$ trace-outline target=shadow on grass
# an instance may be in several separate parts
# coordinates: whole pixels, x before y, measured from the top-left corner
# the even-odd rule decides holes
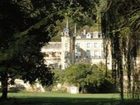
[[[63,97],[28,97],[30,98],[26,97],[28,98],[9,98],[9,99],[4,101],[2,100],[0,101],[0,105],[140,105],[140,101],[138,100],[136,101],[132,100],[134,101],[130,100],[126,100],[123,102],[121,102],[121,101],[117,99],[113,99],[99,98],[79,98]]]

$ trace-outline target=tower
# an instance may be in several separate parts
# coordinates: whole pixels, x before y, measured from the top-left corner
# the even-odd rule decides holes
[[[74,35],[70,34],[69,30],[69,26],[68,19],[66,21],[66,26],[63,31],[63,33],[61,37],[61,45],[62,43],[61,47],[62,45],[61,58],[61,68],[64,69],[68,67],[69,66],[74,63],[75,59],[75,32]]]
[[[66,21],[66,26],[63,30],[63,33],[61,37],[61,44],[62,48],[61,55],[61,68],[64,69],[69,66],[71,62],[70,61],[70,37],[68,23],[68,18]]]

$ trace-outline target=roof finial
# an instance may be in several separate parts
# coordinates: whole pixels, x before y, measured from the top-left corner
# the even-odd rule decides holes
[[[65,36],[69,36],[69,31],[68,27],[69,29],[68,24],[68,16],[66,19],[66,26],[63,31]]]
[[[68,18],[67,16],[66,23],[66,27],[68,30],[69,26]]]
[[[76,37],[77,29],[76,31],[77,25],[75,22],[74,33]]]

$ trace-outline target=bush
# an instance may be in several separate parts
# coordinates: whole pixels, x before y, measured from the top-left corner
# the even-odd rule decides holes
[[[116,89],[114,87],[114,82],[111,82],[113,81],[107,78],[104,78],[101,82],[98,88],[98,91],[101,93],[109,93],[116,92]]]
[[[79,91],[81,91],[81,93],[109,93],[116,92],[116,88],[114,86],[114,82],[111,82],[113,81],[107,78],[102,79],[100,80],[96,82],[98,83],[92,83],[84,86],[82,91],[81,86]]]
[[[23,85],[17,84],[12,87],[10,87],[8,91],[11,92],[19,92],[25,90],[25,87]]]
[[[61,70],[55,71],[55,81],[57,81],[59,83],[66,83],[64,82],[71,84],[72,84],[79,87],[79,92],[84,93],[98,93],[96,92],[104,93],[115,92],[114,85],[114,83],[111,78],[111,73],[112,72],[108,71],[108,75],[109,76],[105,77],[105,69],[106,69],[104,64],[100,63],[102,64],[97,65],[93,64],[95,65],[85,64],[76,64],[72,65],[65,70],[63,71]]]

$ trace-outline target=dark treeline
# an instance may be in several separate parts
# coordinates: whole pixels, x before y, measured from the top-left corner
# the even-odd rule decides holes
[[[0,0],[0,78],[2,90],[2,98],[7,98],[8,79],[11,78],[10,84],[12,83],[16,77],[23,79],[26,82],[34,83],[34,81],[38,79],[43,85],[47,85],[52,83],[53,75],[49,69],[44,64],[43,55],[40,51],[40,49],[46,42],[50,41],[54,34],[55,34],[60,30],[56,30],[58,20],[60,22],[64,20],[66,16],[71,18],[79,25],[88,25],[91,20],[98,24],[98,31],[102,30],[105,37],[106,43],[105,49],[111,43],[112,57],[112,71],[113,77],[116,82],[116,86],[119,85],[120,87],[122,101],[124,97],[124,83],[123,78],[126,74],[128,78],[127,89],[128,95],[135,99],[140,97],[140,72],[140,68],[138,62],[139,56],[140,22],[140,0]],[[107,76],[107,70],[106,73]]]
[[[133,98],[134,99],[139,99],[140,95],[140,65],[139,61],[140,55],[140,16],[140,1],[138,0],[109,0],[108,5],[108,6],[104,12],[102,12],[102,30],[105,36],[107,42],[107,40],[110,40],[111,42],[112,54],[112,70],[113,76],[116,81],[116,85],[120,84],[121,98],[123,101],[124,97],[124,92],[127,92],[129,97]],[[126,82],[124,82],[124,76],[127,76],[128,80],[127,81],[127,87],[124,87],[124,84],[126,84]]]

